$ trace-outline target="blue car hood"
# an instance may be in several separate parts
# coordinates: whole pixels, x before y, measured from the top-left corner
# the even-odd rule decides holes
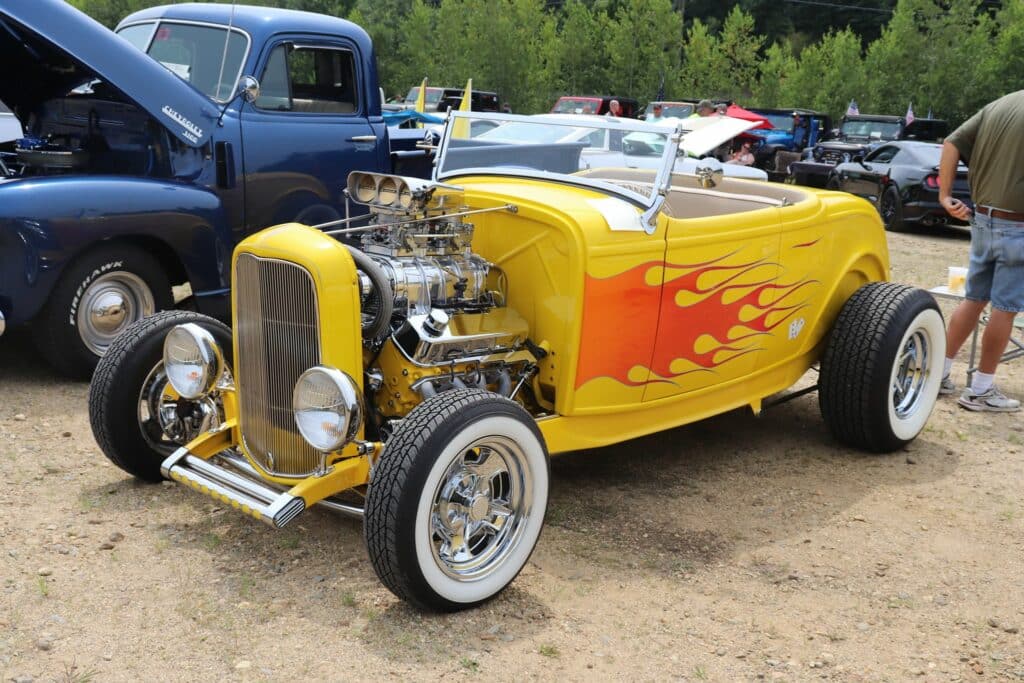
[[[65,95],[71,90],[98,77],[146,111],[178,138],[190,146],[199,147],[207,143],[220,111],[211,100],[126,41],[62,0],[4,0],[0,5],[0,98],[22,117],[48,99]]]
[[[762,138],[765,142],[770,144],[780,140],[792,139],[792,134],[788,131],[780,129],[757,129],[748,131],[748,134],[751,135]]]

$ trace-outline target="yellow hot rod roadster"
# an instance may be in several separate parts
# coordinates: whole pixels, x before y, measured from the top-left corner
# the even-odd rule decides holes
[[[817,366],[820,412],[837,441],[878,453],[895,450],[919,435],[936,401],[944,352],[944,325],[935,301],[924,291],[888,282],[889,265],[883,228],[873,206],[849,195],[725,177],[714,160],[700,162],[695,176],[672,172],[677,157],[709,150],[720,142],[695,119],[664,127],[609,118],[581,124],[493,114],[454,113],[440,139],[432,181],[353,172],[346,191],[352,203],[369,208],[370,217],[315,227],[287,223],[243,240],[232,257],[232,327],[187,311],[165,312],[141,321],[116,340],[96,371],[90,391],[90,420],[98,443],[111,461],[142,480],[171,478],[280,528],[316,504],[362,517],[370,560],[383,583],[399,597],[425,609],[454,610],[478,604],[501,592],[525,565],[541,533],[548,499],[549,454],[612,444],[742,407],[755,410]],[[460,122],[487,117],[496,126],[590,125],[610,146],[600,154],[587,153],[588,137],[538,133],[494,143],[460,134]],[[661,134],[656,169],[629,168],[630,134]]]

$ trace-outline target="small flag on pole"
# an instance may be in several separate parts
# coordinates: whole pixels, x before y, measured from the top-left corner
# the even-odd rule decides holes
[[[425,112],[426,90],[427,88],[428,78],[424,77],[418,92],[414,108],[415,112],[423,113]],[[417,121],[416,127],[423,128],[422,122]]]
[[[933,119],[934,118],[932,109],[930,107],[927,114],[927,118],[929,119]]]
[[[661,75],[659,87],[654,101],[663,102],[665,99],[665,75],[664,70]]]
[[[907,125],[911,124],[914,120],[914,114],[912,108],[912,102],[908,104],[908,108],[905,117],[905,122]]]
[[[455,122],[452,132],[452,137],[465,139],[470,137],[470,121],[463,119]],[[472,77],[467,82],[458,111],[465,112],[471,111],[472,83]]]
[[[851,99],[846,112],[847,115],[859,115],[859,109],[857,104],[855,100]]]

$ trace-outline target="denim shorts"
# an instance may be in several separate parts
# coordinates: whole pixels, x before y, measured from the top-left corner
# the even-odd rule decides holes
[[[1024,222],[1002,219],[975,213],[972,219],[972,230],[969,267],[966,284],[966,299],[976,301],[991,301],[994,308],[1007,312],[1018,313],[1024,311]]]

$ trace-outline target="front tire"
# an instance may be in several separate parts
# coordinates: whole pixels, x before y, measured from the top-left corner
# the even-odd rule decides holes
[[[819,405],[823,418],[835,438],[844,444],[877,453],[892,452],[913,440],[922,430],[936,403],[941,380],[946,343],[943,318],[933,297],[923,290],[893,283],[878,282],[864,285],[846,302],[829,336],[822,361],[819,382]]]
[[[176,396],[163,373],[163,342],[168,332],[178,324],[197,323],[212,334],[230,367],[232,355],[232,342],[230,329],[218,320],[190,311],[163,311],[135,323],[117,338],[100,360],[90,386],[89,397],[89,418],[95,439],[108,459],[125,471],[143,480],[156,482],[161,480],[160,465],[167,456],[196,436],[203,427],[204,418],[219,409],[207,399],[191,401]]]
[[[364,531],[370,559],[381,582],[398,597],[422,609],[452,611],[472,607],[495,597],[515,578],[528,561],[540,535],[548,499],[549,471],[547,448],[533,418],[515,402],[486,391],[469,389],[444,392],[421,403],[401,422],[375,466],[366,501]]]
[[[68,267],[49,296],[47,304],[33,323],[34,338],[42,354],[55,369],[68,376],[85,379],[91,376],[101,356],[105,354],[115,338],[135,322],[160,310],[170,308],[173,302],[170,284],[160,264],[153,256],[134,246],[114,244],[97,248],[82,255]]]

